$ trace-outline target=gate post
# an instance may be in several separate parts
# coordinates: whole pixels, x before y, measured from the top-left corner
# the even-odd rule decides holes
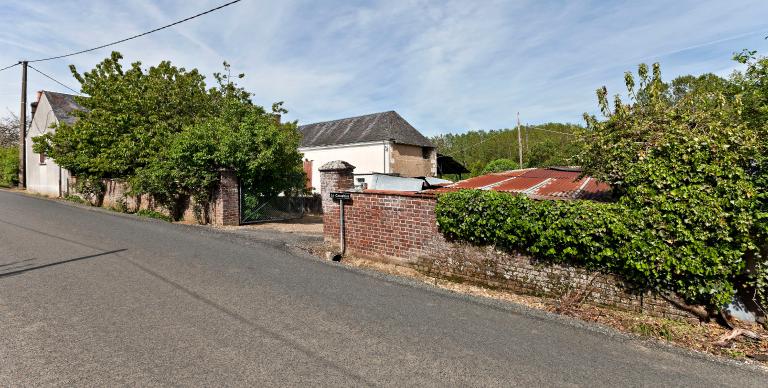
[[[218,226],[235,226],[240,224],[240,202],[241,198],[240,193],[239,181],[234,171],[230,170],[219,170],[219,181],[214,193],[214,197],[211,203],[211,224]]]
[[[319,168],[321,179],[321,195],[323,215],[324,237],[326,241],[334,241],[338,240],[340,231],[340,226],[339,222],[340,212],[339,204],[329,197],[331,192],[344,192],[354,189],[354,178],[353,171],[355,167],[346,162],[338,160],[326,163]]]

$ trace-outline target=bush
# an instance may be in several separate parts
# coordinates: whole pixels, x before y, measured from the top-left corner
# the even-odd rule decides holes
[[[17,147],[2,147],[0,150],[0,186],[5,187],[12,187],[18,185],[19,163],[19,152]]]
[[[537,259],[553,263],[572,265],[618,275],[639,291],[651,290],[662,293],[674,292],[691,304],[700,304],[717,309],[730,301],[735,291],[735,283],[743,265],[737,251],[729,250],[728,244],[718,244],[712,239],[705,239],[703,243],[692,236],[670,244],[670,236],[652,226],[660,220],[660,215],[636,210],[619,203],[602,203],[587,201],[536,201],[520,195],[492,191],[466,190],[442,195],[437,199],[436,214],[438,226],[447,238],[479,245],[494,245],[500,248],[528,254]]]
[[[152,218],[169,222],[171,222],[174,220],[169,216],[164,214],[153,210],[142,209],[138,211],[137,210],[136,215],[149,218]]]
[[[90,203],[81,197],[77,195],[66,194],[63,198],[64,199],[68,201],[80,204],[90,204]]]

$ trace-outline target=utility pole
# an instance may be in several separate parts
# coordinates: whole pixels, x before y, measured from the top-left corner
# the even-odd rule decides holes
[[[519,112],[517,112],[517,123],[518,149],[519,159],[520,169],[523,169],[523,156],[522,143],[521,128],[520,123]]]
[[[19,131],[19,186],[22,190],[26,188],[26,120],[27,96],[27,73],[28,61],[21,61],[22,69],[21,99],[20,114],[19,118],[20,122]]]

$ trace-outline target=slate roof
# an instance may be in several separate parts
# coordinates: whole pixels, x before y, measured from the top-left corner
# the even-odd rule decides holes
[[[72,125],[77,119],[72,113],[75,110],[85,110],[85,108],[78,104],[75,100],[75,96],[73,95],[48,91],[43,91],[43,93],[50,104],[55,116],[59,122],[63,122]]]
[[[349,144],[366,142],[392,140],[396,143],[426,147],[435,147],[432,143],[395,111],[389,111],[373,114],[305,125],[298,127],[303,136],[300,147],[312,147]]]

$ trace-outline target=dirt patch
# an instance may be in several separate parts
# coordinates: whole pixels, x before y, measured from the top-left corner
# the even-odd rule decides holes
[[[454,292],[516,303],[532,308],[560,314],[586,321],[608,326],[622,332],[646,338],[651,338],[685,348],[738,360],[757,365],[768,366],[768,332],[759,325],[733,320],[736,327],[756,334],[760,339],[752,339],[745,335],[741,335],[732,340],[717,344],[732,331],[714,323],[695,323],[655,317],[638,313],[619,310],[582,303],[582,299],[568,295],[556,299],[539,296],[516,294],[506,290],[492,289],[428,276],[410,267],[396,264],[347,255],[341,262],[347,265],[369,269],[421,281],[440,288]],[[335,252],[335,247],[324,242],[300,247],[313,255],[324,260],[330,260],[329,252]]]
[[[224,226],[219,228],[226,230],[252,230],[256,231],[261,230],[266,230],[291,233],[318,235],[322,235],[323,231],[323,225],[322,216],[318,215],[306,215],[301,218],[292,220],[272,222],[267,222],[255,224],[236,226]]]

